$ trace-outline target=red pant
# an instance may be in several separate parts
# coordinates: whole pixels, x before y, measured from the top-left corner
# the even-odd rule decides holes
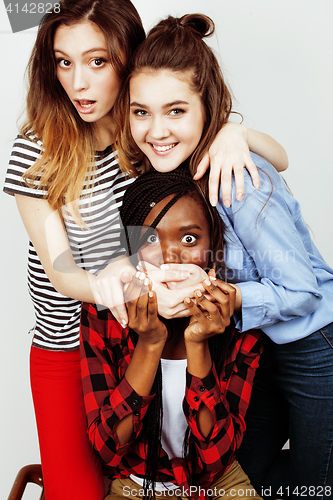
[[[50,351],[32,347],[30,358],[30,371],[32,392],[36,416],[46,500],[102,500],[104,496],[104,486],[101,465],[95,456],[87,437],[87,426],[83,400],[80,368],[79,351]]]

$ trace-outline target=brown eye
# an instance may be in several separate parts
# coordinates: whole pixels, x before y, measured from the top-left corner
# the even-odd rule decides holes
[[[184,243],[188,244],[192,244],[196,242],[197,238],[193,235],[189,235],[189,234],[183,237],[181,241]]]
[[[106,61],[105,59],[101,58],[95,58],[92,62],[93,67],[100,67],[104,65]]]
[[[71,64],[72,63],[68,60],[63,59],[59,59],[58,61],[57,59],[57,63],[60,67],[65,68],[69,67]]]
[[[147,243],[152,244],[156,243],[160,240],[158,240],[158,236],[155,234],[151,234],[153,235],[148,236],[147,241]]]

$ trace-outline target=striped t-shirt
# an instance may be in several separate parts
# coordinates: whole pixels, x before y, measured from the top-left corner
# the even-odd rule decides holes
[[[93,190],[91,184],[79,200],[79,211],[82,218],[87,227],[78,225],[65,207],[61,209],[70,245],[74,259],[77,265],[92,273],[96,273],[105,267],[121,249],[119,240],[120,232],[120,222],[119,211],[125,190],[134,179],[125,177],[119,168],[115,153],[110,146],[103,151],[95,153],[96,170]],[[29,243],[28,266],[28,286],[35,310],[36,323],[33,328],[33,346],[51,350],[69,350],[78,348],[79,342],[79,329],[81,306],[81,302],[66,297],[57,292],[53,287],[44,271],[38,256],[30,240]],[[37,190],[27,185],[22,176],[26,171],[40,156],[43,144],[39,141],[31,140],[18,136],[14,143],[5,181],[4,192],[11,194],[19,194],[39,198],[43,198],[47,193],[41,189]]]

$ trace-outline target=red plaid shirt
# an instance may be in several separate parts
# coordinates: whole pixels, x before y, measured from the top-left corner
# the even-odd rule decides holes
[[[112,468],[113,477],[130,476],[128,475],[144,476],[146,451],[143,424],[143,419],[154,396],[141,397],[132,388],[124,376],[134,351],[134,346],[128,334],[106,309],[98,313],[92,304],[83,304],[81,319],[81,364],[84,398],[88,422],[88,436],[95,450],[103,462]],[[175,482],[185,491],[189,491],[189,474],[196,477],[196,485],[208,489],[213,482],[216,475],[221,476],[234,460],[245,430],[244,417],[249,404],[254,376],[262,348],[260,332],[252,330],[244,333],[234,331],[223,368],[218,378],[214,367],[206,378],[200,379],[187,373],[183,410],[189,426],[196,451],[194,461],[187,464],[183,458],[169,458],[162,448],[160,456],[160,467],[158,480]],[[123,446],[119,445],[115,428],[118,422],[133,412],[134,431],[132,440]],[[197,423],[197,412],[203,402],[212,412],[214,422],[211,432],[206,438],[201,435]]]

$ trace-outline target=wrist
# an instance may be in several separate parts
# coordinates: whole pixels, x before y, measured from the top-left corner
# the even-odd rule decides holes
[[[249,145],[249,131],[248,127],[243,124],[239,124],[240,129],[243,137],[247,144]]]
[[[242,295],[240,287],[236,285],[232,284],[231,284],[236,290],[235,306],[234,307],[235,311],[241,311],[242,307]]]
[[[163,350],[166,342],[167,335],[164,335],[160,337],[162,338],[156,339],[143,339],[140,335],[136,346],[143,350],[144,350],[148,353],[155,353]]]
[[[209,349],[208,340],[203,341],[195,343],[190,341],[185,343],[187,359],[187,371],[192,375],[197,377],[201,379],[205,378],[210,373],[212,366],[212,362]]]
[[[199,341],[187,340],[185,338],[185,345],[187,356],[206,356],[209,351],[208,339],[203,340]]]

